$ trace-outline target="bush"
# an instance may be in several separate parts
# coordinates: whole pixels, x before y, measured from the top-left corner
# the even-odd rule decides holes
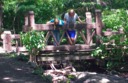
[[[44,33],[42,32],[32,31],[30,31],[26,33],[21,33],[21,39],[22,43],[26,48],[28,51],[30,55],[29,61],[31,62],[35,62],[36,61],[35,57],[38,53],[39,51],[45,47],[45,42]]]

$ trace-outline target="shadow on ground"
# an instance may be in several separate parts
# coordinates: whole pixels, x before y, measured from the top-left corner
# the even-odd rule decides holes
[[[32,74],[32,68],[29,68],[31,67],[27,64],[28,63],[23,61],[19,61],[16,59],[7,57],[7,56],[0,54],[0,83],[47,83],[49,82],[45,82],[42,78],[41,76],[36,75]]]

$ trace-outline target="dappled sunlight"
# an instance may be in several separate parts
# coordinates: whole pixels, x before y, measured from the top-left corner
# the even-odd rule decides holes
[[[30,67],[25,62],[17,60],[17,58],[15,58],[15,59],[8,56],[3,56],[6,54],[4,54],[0,56],[0,68],[1,72],[0,73],[0,83],[42,83],[42,81],[45,81],[40,77],[32,74],[32,71]]]
[[[3,80],[6,82],[12,83],[15,82],[23,82],[23,80],[16,79],[11,77],[3,77]]]
[[[12,77],[3,77],[3,79],[2,79],[4,82],[2,82],[3,83],[5,82],[5,83],[34,83],[32,81],[27,81],[25,79],[17,79]],[[0,83],[1,83],[1,82]]]
[[[8,77],[4,77],[3,80],[10,80],[12,78]]]
[[[101,83],[109,83],[111,81],[109,79],[103,78],[102,79],[98,81]]]
[[[15,70],[21,71],[23,69],[19,68],[15,68]]]
[[[16,70],[21,71],[23,69],[20,68],[16,68]]]
[[[85,83],[94,82],[97,80],[95,79],[86,79],[88,80],[84,81]]]

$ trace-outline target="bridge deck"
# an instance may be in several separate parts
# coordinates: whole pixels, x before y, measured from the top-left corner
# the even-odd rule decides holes
[[[37,61],[48,61],[63,60],[77,60],[90,59],[94,59],[94,58],[90,56],[90,52],[95,49],[94,46],[91,46],[83,44],[77,44],[73,45],[62,45],[58,46],[50,45],[46,46],[43,50],[42,49],[37,57]],[[27,50],[26,51],[25,47],[20,47],[17,49],[21,52],[26,52]]]
[[[62,45],[56,46],[52,45],[48,45],[43,49],[41,50],[44,51],[57,51],[55,50],[64,51],[77,51],[81,50],[86,51],[92,51],[92,49],[93,49],[95,45],[89,46],[90,45],[80,44],[76,44],[74,45]],[[18,50],[22,52],[23,51],[27,51],[25,47],[18,47]]]
[[[93,59],[95,58],[91,56],[89,50],[88,52],[86,51],[71,51],[73,52],[69,51],[63,51],[59,52],[55,52],[47,53],[49,52],[43,53],[37,56],[37,61],[58,61],[62,60],[60,61],[65,60],[84,60],[89,59]]]

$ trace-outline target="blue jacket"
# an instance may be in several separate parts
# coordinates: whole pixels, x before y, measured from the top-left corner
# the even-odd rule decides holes
[[[63,26],[64,25],[64,21],[59,19],[57,20],[59,20],[59,24],[56,26]],[[53,18],[52,20],[49,21],[53,23],[54,21],[54,20]]]

